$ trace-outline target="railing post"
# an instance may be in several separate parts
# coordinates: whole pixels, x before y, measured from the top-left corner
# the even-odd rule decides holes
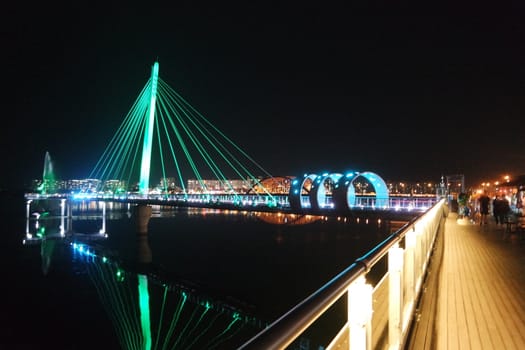
[[[65,212],[67,200],[65,199],[61,199],[60,201],[61,215],[60,234],[62,236],[66,235],[65,234]]]
[[[30,199],[26,201],[26,235],[29,234],[29,222],[30,216],[31,204],[32,200]]]
[[[415,250],[417,255],[416,266],[417,275],[416,278],[416,287],[419,289],[422,284],[425,271],[426,267],[426,262],[428,254],[426,241],[427,241],[426,233],[427,232],[423,231],[425,225],[422,222],[421,228],[418,227],[416,231],[416,246]]]
[[[403,305],[402,284],[403,254],[404,254],[403,249],[399,247],[397,243],[389,249],[388,256],[389,288],[389,349],[398,349],[400,341],[401,331],[401,318]]]
[[[371,330],[372,308],[372,301],[373,289],[371,285],[366,283],[365,277],[361,276],[348,287],[348,312],[349,334],[349,349],[356,350],[354,349],[367,350],[371,349]]]
[[[72,202],[71,200],[67,202],[69,203],[69,204],[67,208],[67,212],[68,220],[69,218],[71,222],[72,216],[72,210],[73,212],[72,206]]]
[[[31,213],[31,206],[32,200],[30,199],[26,201],[26,217],[28,220],[31,214],[30,211]]]
[[[405,278],[406,294],[406,299],[412,303],[414,302],[415,294],[416,267],[415,262],[416,233],[413,229],[406,233],[405,240],[405,270],[408,273],[404,276]]]
[[[101,202],[102,206],[102,226],[100,230],[99,229],[99,233],[106,233],[106,202],[104,201]]]

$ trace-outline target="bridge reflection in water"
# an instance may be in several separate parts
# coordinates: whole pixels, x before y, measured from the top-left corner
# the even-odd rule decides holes
[[[114,325],[119,341],[124,349],[199,349],[232,348],[239,344],[235,337],[246,338],[267,325],[233,304],[200,293],[194,286],[181,282],[167,282],[158,271],[149,266],[150,252],[146,235],[137,239],[140,264],[133,268],[125,267],[114,257],[110,257],[90,246],[79,243],[71,243],[75,252],[74,259],[85,264],[99,296]]]
[[[41,244],[42,270],[45,276],[49,271],[55,249],[59,245],[67,244],[71,247],[73,263],[84,265],[95,287],[100,300],[112,322],[120,344],[125,349],[225,349],[234,348],[239,345],[239,339],[248,339],[268,324],[246,311],[250,308],[233,299],[223,300],[207,293],[190,281],[176,280],[160,267],[152,264],[152,253],[149,243],[147,227],[151,213],[143,214],[140,210],[152,208],[134,206],[131,213],[126,211],[126,207],[121,205],[111,206],[113,210],[106,211],[106,202],[80,203],[66,215],[66,209],[62,202],[60,206],[63,215],[54,216],[47,211],[26,216],[26,234],[22,244],[27,245]],[[135,260],[127,263],[98,242],[108,239],[108,234],[98,227],[106,227],[107,212],[112,213],[112,218],[129,216],[136,222],[136,231],[132,233],[135,238]],[[73,230],[73,221],[85,220],[92,221],[93,233],[78,233]],[[38,203],[40,209],[56,209],[56,203]]]

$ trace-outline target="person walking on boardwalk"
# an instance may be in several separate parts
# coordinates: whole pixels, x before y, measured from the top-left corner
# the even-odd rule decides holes
[[[487,194],[485,190],[484,193],[480,196],[478,200],[479,204],[481,218],[480,223],[480,225],[487,224],[487,217],[489,213],[490,198]]]
[[[499,225],[504,223],[500,220],[501,213],[500,215],[502,204],[501,199],[500,199],[498,194],[496,194],[495,197],[492,202],[492,209],[493,215],[495,219],[496,225]]]

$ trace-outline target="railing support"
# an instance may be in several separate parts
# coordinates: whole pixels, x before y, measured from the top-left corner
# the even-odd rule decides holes
[[[26,235],[30,234],[29,233],[29,220],[30,216],[31,204],[32,200],[27,200],[26,203]]]
[[[390,349],[398,349],[400,341],[402,328],[401,325],[402,311],[404,303],[402,295],[402,281],[403,259],[404,250],[396,244],[389,249],[388,256],[389,290],[389,345]]]
[[[372,301],[373,289],[371,285],[365,283],[365,277],[361,276],[348,287],[348,313],[349,335],[349,349],[370,350],[372,345],[371,338],[371,328],[372,312],[373,306]]]
[[[29,219],[30,215],[30,211],[32,200],[30,199],[26,201],[26,218]]]
[[[102,226],[99,232],[100,233],[106,233],[106,202],[104,201],[102,201],[101,206],[102,204],[103,215],[102,213],[103,218],[102,222]]]
[[[415,258],[416,236],[416,232],[412,231],[408,231],[405,237],[405,269],[408,273],[404,276],[405,280],[406,292],[406,300],[414,301],[416,286],[415,281],[417,272],[415,266]]]
[[[65,215],[67,203],[67,199],[64,199],[64,198],[60,200],[61,215],[60,217],[61,221],[60,228],[60,233],[63,237],[65,234],[65,229],[66,231],[65,224]]]

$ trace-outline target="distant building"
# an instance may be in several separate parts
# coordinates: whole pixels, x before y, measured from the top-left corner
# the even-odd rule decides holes
[[[234,180],[217,180],[213,179],[203,180],[191,179],[187,181],[187,185],[186,189],[188,193],[212,193],[216,194],[223,193],[248,193],[253,186],[253,180],[244,180],[240,179]]]

